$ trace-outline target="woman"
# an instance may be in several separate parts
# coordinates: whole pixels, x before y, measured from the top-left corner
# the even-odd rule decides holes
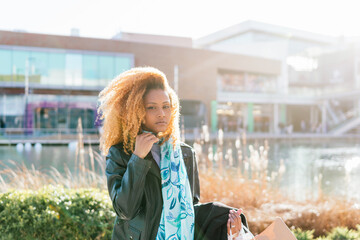
[[[207,218],[199,223],[195,219],[195,215],[204,216],[204,211],[219,209],[226,210],[225,228],[230,232],[230,226],[232,222],[232,232],[239,232],[241,228],[241,219],[238,213],[232,212],[228,216],[230,208],[217,207],[213,205],[193,205],[199,202],[200,194],[197,164],[193,149],[186,144],[179,141],[179,103],[177,95],[170,87],[164,74],[155,68],[148,67],[144,68],[134,68],[121,74],[112,81],[99,95],[100,104],[99,108],[100,118],[104,119],[103,132],[100,141],[100,148],[106,156],[106,172],[108,189],[116,215],[112,239],[197,239],[205,239],[211,231],[202,227],[211,226],[212,221]],[[198,237],[200,231],[202,236]],[[223,211],[219,216],[224,215]]]

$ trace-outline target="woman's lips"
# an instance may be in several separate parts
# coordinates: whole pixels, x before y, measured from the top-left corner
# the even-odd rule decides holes
[[[166,122],[158,122],[155,124],[160,125],[166,125]]]

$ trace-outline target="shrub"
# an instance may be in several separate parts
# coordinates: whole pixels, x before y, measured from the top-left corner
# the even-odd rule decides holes
[[[115,214],[112,210],[112,208],[108,194],[97,189],[67,189],[60,187],[47,186],[35,191],[28,190],[26,191],[10,191],[0,195],[0,225],[1,239],[110,239],[112,231]]]
[[[355,230],[350,230],[346,227],[336,227],[328,234],[327,239],[330,240],[359,240],[360,238],[360,232],[354,231]]]
[[[36,191],[31,190],[21,191],[12,190],[8,192],[0,194],[0,239],[19,239],[23,240],[32,239],[110,239],[111,237],[115,215],[107,192],[92,188],[84,189],[68,189],[58,186],[46,186]],[[314,230],[302,230],[299,228],[294,229],[293,232],[298,240],[360,240],[360,225],[357,225],[357,230],[350,230],[345,227],[336,227],[325,236],[314,238]]]
[[[312,240],[314,239],[313,232],[314,234],[314,230],[308,231],[304,231],[299,228],[296,228],[293,232],[295,236],[297,239],[298,240]]]

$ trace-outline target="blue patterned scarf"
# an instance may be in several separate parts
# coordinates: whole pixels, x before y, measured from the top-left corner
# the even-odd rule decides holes
[[[157,233],[156,240],[175,240],[179,239],[184,240],[194,240],[194,221],[195,217],[190,186],[181,150],[180,144],[177,143],[173,150],[172,139],[170,139],[160,146],[161,154],[160,167],[161,173],[163,205],[159,228]]]

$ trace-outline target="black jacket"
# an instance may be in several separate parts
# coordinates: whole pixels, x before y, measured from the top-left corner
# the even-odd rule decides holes
[[[122,142],[111,147],[106,158],[106,171],[108,191],[115,211],[117,215],[115,221],[112,238],[122,240],[129,239],[154,240],[156,237],[161,217],[163,201],[162,196],[161,179],[159,167],[153,158],[151,152],[143,159],[140,158],[134,154],[130,155],[126,154],[123,149]],[[193,198],[193,204],[198,203],[200,198],[200,190],[198,172],[196,158],[194,151],[189,145],[181,142],[181,148],[188,175]]]

